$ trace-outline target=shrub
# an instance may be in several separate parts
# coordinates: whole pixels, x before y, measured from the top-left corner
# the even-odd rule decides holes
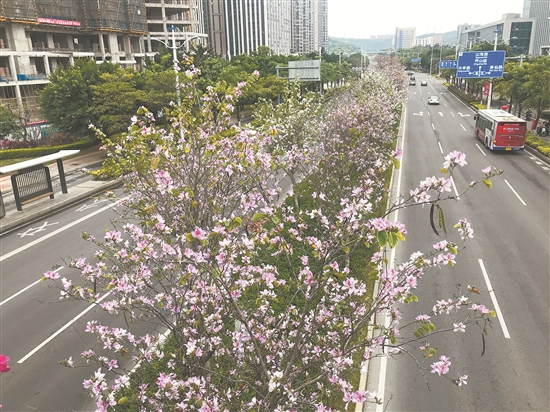
[[[100,142],[96,139],[87,139],[79,142],[61,145],[29,148],[28,147],[0,150],[0,160],[12,159],[29,158],[44,156],[57,152],[60,150],[74,150],[78,149],[82,150],[94,146]]]

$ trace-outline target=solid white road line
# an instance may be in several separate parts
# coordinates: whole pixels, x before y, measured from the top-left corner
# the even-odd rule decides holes
[[[452,176],[450,177],[451,181],[455,194],[456,197],[459,201],[460,199],[459,194],[456,187],[453,177]]]
[[[90,218],[104,211],[113,207],[115,205],[108,205],[91,213],[64,226],[52,232],[26,244],[8,253],[4,254],[0,257],[0,262],[1,262],[17,254],[50,238]]]
[[[38,280],[29,285],[18,292],[9,297],[1,302],[0,301],[0,306],[1,306],[8,302],[19,295],[23,293],[29,289],[36,285],[42,281],[42,279],[38,279]],[[63,266],[62,266],[58,268],[53,272],[57,272],[63,268]]]
[[[438,140],[438,145],[441,153],[443,154],[443,150],[440,142]]]
[[[523,200],[510,184],[505,178],[504,181],[509,187],[516,196],[525,207],[526,205],[526,204]]]
[[[476,143],[476,145],[480,152],[485,156],[486,156],[486,155],[480,146]]]
[[[384,399],[386,377],[387,371],[387,356],[382,356],[380,360],[380,366],[377,395],[380,399]],[[401,186],[402,176],[404,161],[405,132],[405,127],[404,125],[402,144],[401,148],[403,155],[401,159],[401,164],[399,169],[395,193],[399,195]],[[390,262],[389,264],[391,270],[394,265],[396,248],[392,248],[390,254]],[[398,222],[399,209],[397,209],[393,214],[393,221]],[[376,405],[376,412],[382,412],[384,409],[384,405]],[[386,328],[389,324],[389,317],[385,315],[384,322]],[[405,120],[404,124],[406,125],[406,112],[405,115]],[[355,411],[357,412],[357,406]]]
[[[431,123],[433,131],[434,129],[435,131],[435,127],[433,123]]]
[[[486,270],[482,259],[478,259],[479,264],[481,268],[490,296],[502,329],[504,334],[505,338],[510,339],[510,335],[505,322],[497,300],[495,294],[493,290]]]
[[[111,292],[108,292],[105,294],[94,303],[93,303],[87,308],[68,322],[62,327],[48,338],[36,347],[30,352],[22,358],[16,363],[21,364],[24,362],[39,350],[60,334],[74,323],[88,312],[95,307],[108,296],[109,296]]]
[[[459,125],[464,129],[462,130],[467,131],[465,127],[461,124]]]
[[[452,111],[451,114],[453,117],[456,117]]]

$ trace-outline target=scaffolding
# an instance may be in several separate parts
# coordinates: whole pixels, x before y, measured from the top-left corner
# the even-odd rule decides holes
[[[84,29],[91,30],[101,30],[116,31],[136,33],[147,33],[147,25],[145,4],[145,0],[100,0],[96,1],[82,0],[82,8],[84,16]]]
[[[2,13],[0,18],[4,20],[8,19],[24,21],[36,21],[37,18],[35,5],[33,0],[0,0],[1,12]]]
[[[79,9],[79,5],[77,0],[35,0],[34,2],[36,6],[37,16],[43,18],[48,18],[62,20],[67,20],[76,21],[80,20]]]

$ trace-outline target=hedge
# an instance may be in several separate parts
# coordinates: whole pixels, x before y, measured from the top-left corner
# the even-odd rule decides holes
[[[82,150],[91,147],[100,143],[100,141],[96,139],[89,139],[64,145],[53,146],[32,148],[0,150],[0,160],[14,159],[31,158],[49,155],[50,154],[55,153],[61,150],[75,150],[79,149]]]

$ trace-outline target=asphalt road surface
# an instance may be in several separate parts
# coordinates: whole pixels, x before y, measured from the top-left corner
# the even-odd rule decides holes
[[[405,356],[372,362],[369,370],[368,389],[380,392],[385,401],[383,406],[365,405],[363,410],[411,411],[550,411],[549,394],[550,355],[549,350],[550,313],[549,309],[550,249],[549,231],[550,223],[549,192],[550,164],[527,152],[492,152],[474,137],[473,112],[430,76],[418,73],[416,86],[410,86],[410,100],[407,104],[403,142],[404,151],[400,193],[407,193],[428,176],[438,175],[446,154],[453,150],[465,152],[468,165],[455,171],[453,178],[458,192],[467,187],[470,182],[483,176],[482,169],[491,164],[505,173],[493,178],[493,189],[477,186],[458,201],[448,201],[443,206],[450,240],[459,241],[459,236],[452,227],[460,218],[467,217],[471,222],[475,238],[467,242],[465,250],[458,254],[456,267],[430,270],[419,283],[419,302],[407,305],[405,319],[430,311],[436,299],[447,298],[458,292],[458,286],[474,285],[485,292],[476,297],[478,302],[497,310],[498,315],[490,327],[486,342],[485,354],[481,356],[482,348],[481,329],[471,324],[464,333],[445,333],[430,339],[439,353],[450,357],[452,364],[449,377],[456,379],[459,373],[469,375],[467,386],[457,387],[448,380],[425,371],[429,389],[419,368]],[[428,208],[413,207],[399,211],[399,219],[408,226],[409,236],[396,250],[396,262],[404,261],[415,251],[428,251],[440,238],[433,233],[429,224]],[[426,105],[431,95],[440,96],[441,105]],[[428,86],[420,86],[421,80],[428,80]],[[422,365],[429,368],[432,360]]]

